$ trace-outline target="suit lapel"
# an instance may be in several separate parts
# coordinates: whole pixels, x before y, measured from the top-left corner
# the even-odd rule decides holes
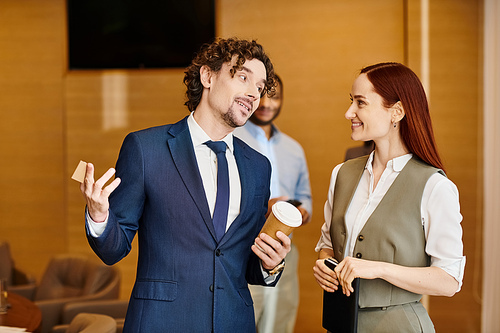
[[[178,172],[190,194],[213,237],[216,239],[215,232],[211,218],[209,209],[201,177],[199,172],[191,138],[187,123],[187,117],[170,127],[169,133],[172,137],[167,140],[167,144],[171,153],[172,158]]]

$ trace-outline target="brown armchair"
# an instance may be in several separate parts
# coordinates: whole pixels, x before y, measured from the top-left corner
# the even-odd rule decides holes
[[[62,324],[53,327],[51,333],[64,333],[76,316],[82,313],[89,313],[105,315],[114,318],[116,322],[116,333],[122,333],[124,321],[126,315],[128,304],[128,300],[93,300],[95,301],[75,302],[66,304],[63,310]]]
[[[68,333],[97,333],[95,332],[104,333],[116,333],[116,323],[114,319],[108,316],[99,314],[89,313],[80,313],[74,318],[65,330],[59,332]]]
[[[41,333],[49,333],[53,326],[57,325],[62,323],[63,308],[67,303],[85,301],[111,299],[117,299],[119,295],[120,284],[121,280],[120,274],[117,268],[106,265],[96,259],[92,259],[86,256],[73,254],[66,254],[57,256],[51,259],[42,278],[40,283],[37,287],[34,299],[35,303],[40,309],[42,313],[42,326]]]
[[[6,279],[8,291],[14,292],[29,299],[33,299],[36,286],[36,281],[34,277],[22,271],[16,267],[10,251],[10,246],[8,242],[4,241],[0,241],[0,279]]]

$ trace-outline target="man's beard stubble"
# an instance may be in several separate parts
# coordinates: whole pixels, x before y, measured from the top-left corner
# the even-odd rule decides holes
[[[221,117],[223,120],[229,127],[234,128],[240,127],[244,125],[248,120],[248,118],[245,120],[243,124],[238,124],[236,118],[234,114],[234,110],[232,108],[230,109],[229,109],[227,113],[225,113],[221,114]]]

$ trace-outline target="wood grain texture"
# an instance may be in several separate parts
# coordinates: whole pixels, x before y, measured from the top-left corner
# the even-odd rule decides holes
[[[68,252],[92,254],[85,238],[83,221],[84,203],[77,183],[69,178],[80,160],[95,163],[98,176],[114,166],[122,140],[129,131],[176,121],[188,114],[184,104],[183,69],[110,71],[67,71],[65,1],[3,0],[0,5],[0,153],[0,238],[9,240],[17,265],[40,277],[52,254]],[[319,0],[305,1],[285,0],[265,1],[217,0],[217,35],[257,39],[270,55],[284,83],[284,106],[276,125],[303,145],[308,161],[314,202],[312,222],[296,231],[293,238],[300,251],[300,304],[296,332],[321,332],[321,292],[312,275],[312,268],[317,255],[314,250],[323,220],[323,209],[332,168],[343,160],[345,149],[358,144],[351,141],[349,123],[345,118],[352,82],[361,67],[381,61],[406,61],[418,75],[420,71],[420,1],[389,0],[372,1],[364,0],[342,1]],[[467,268],[462,291],[452,298],[431,297],[430,312],[438,331],[480,332],[481,251],[481,204],[482,200],[481,169],[481,65],[478,60],[481,48],[481,0],[444,0],[430,2],[430,102],[437,142],[451,178],[460,190]],[[134,281],[137,256],[135,241],[132,253],[118,265],[123,275],[122,298],[128,298]]]
[[[67,243],[65,213],[64,129],[63,72],[65,42],[64,37],[64,1],[54,1],[43,3],[36,1],[0,1],[0,159],[0,238],[9,241],[16,265],[36,275],[41,275],[50,256],[65,251]]]

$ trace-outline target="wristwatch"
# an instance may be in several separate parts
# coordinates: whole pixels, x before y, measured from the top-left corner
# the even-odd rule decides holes
[[[277,274],[284,270],[285,266],[285,260],[283,259],[279,264],[272,269],[270,270],[264,269],[269,275],[270,276],[276,275]]]

